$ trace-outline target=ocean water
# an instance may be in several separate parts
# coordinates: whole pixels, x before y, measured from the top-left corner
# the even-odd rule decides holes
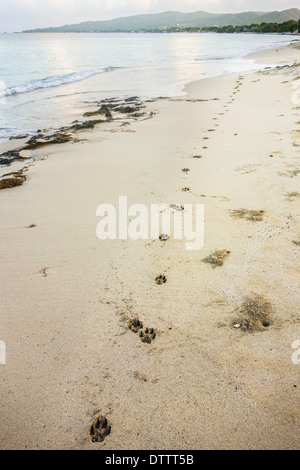
[[[183,86],[192,81],[232,72],[240,72],[264,67],[244,58],[248,53],[269,48],[288,44],[296,38],[292,36],[247,34],[216,34],[210,33],[142,34],[128,33],[106,34],[57,33],[53,34],[0,34],[0,138],[4,139],[12,135],[27,133],[34,134],[37,129],[54,128],[68,124],[82,115],[83,110],[104,98],[137,95],[143,97],[174,96],[182,94]]]

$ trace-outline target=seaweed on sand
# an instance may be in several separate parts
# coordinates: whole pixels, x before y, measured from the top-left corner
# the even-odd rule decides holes
[[[44,147],[45,146],[52,144],[60,144],[72,141],[73,137],[70,135],[66,133],[62,132],[58,132],[50,136],[46,136],[42,134],[40,134],[29,139],[29,140],[23,148],[25,150],[32,150]]]
[[[224,263],[226,258],[228,257],[231,252],[227,250],[218,250],[216,251],[207,257],[202,260],[205,263],[211,264],[212,268],[220,267],[223,266]]]
[[[11,150],[13,151],[8,151],[0,155],[0,165],[3,166],[8,166],[12,163],[18,161],[22,161],[26,160],[26,158],[21,156],[19,151],[17,150]]]
[[[233,218],[238,219],[245,219],[251,221],[257,222],[258,221],[263,221],[263,217],[266,211],[262,210],[252,210],[242,209],[238,209],[236,210],[231,210],[230,213]]]
[[[232,323],[235,328],[239,328],[243,331],[263,331],[270,326],[271,322],[272,312],[272,307],[270,302],[261,295],[255,294],[251,297],[247,297],[242,304],[238,311],[240,315],[234,319]]]
[[[26,176],[22,174],[22,171],[18,172],[14,172],[9,174],[4,175],[5,177],[0,180],[0,190],[5,189],[13,188],[14,187],[21,186],[26,180]]]

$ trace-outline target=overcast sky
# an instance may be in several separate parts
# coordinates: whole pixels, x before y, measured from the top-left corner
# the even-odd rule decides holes
[[[58,26],[92,20],[103,20],[123,16],[147,13],[156,13],[171,10],[189,12],[201,10],[213,12],[269,11],[293,8],[299,6],[299,0],[0,0],[0,32],[20,31],[37,27]]]

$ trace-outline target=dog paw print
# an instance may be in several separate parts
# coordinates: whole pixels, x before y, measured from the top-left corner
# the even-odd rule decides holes
[[[167,282],[167,280],[166,276],[162,275],[160,275],[156,277],[155,281],[157,285],[161,285]]]
[[[136,333],[143,328],[143,324],[138,318],[134,318],[136,319],[129,320],[128,325],[129,329],[135,333]]]
[[[109,422],[106,417],[102,416],[100,416],[95,419],[90,428],[90,438],[93,443],[99,442],[103,442],[106,437],[110,434],[111,430],[111,426]]]
[[[142,342],[146,343],[151,344],[152,341],[156,338],[156,334],[154,329],[150,328],[146,328],[145,330],[140,332],[139,335],[140,338]]]

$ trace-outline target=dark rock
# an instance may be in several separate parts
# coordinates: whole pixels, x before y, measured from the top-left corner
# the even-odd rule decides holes
[[[137,111],[137,109],[136,107],[128,106],[119,106],[114,109],[117,112],[124,114],[129,114],[133,113]]]
[[[144,112],[134,112],[136,113],[132,113],[131,116],[135,118],[140,118],[145,116],[147,114]]]
[[[4,153],[0,156],[0,167],[1,165],[5,166],[10,165],[12,162],[17,161],[23,161],[24,159],[20,154],[18,150],[14,150],[12,151],[8,151]]]
[[[130,97],[124,100],[126,103],[134,102],[139,101],[140,101],[140,98],[136,96],[132,97]]]
[[[24,135],[12,136],[8,139],[11,140],[19,140],[24,139],[28,137],[28,134]]]
[[[73,140],[72,136],[63,132],[59,132],[50,136],[45,136],[42,134],[38,134],[37,136],[33,136],[27,143],[24,149],[28,150],[32,150],[36,149],[52,144],[62,144]]]
[[[73,131],[88,130],[88,129],[92,130],[94,129],[96,125],[106,122],[107,121],[99,120],[90,120],[80,123],[76,124],[70,127],[70,130]]]
[[[97,115],[105,115],[106,118],[110,120],[111,118],[112,120],[112,115],[109,107],[104,105],[102,105],[99,109],[95,111],[87,112],[83,115],[86,117],[89,117]]]

